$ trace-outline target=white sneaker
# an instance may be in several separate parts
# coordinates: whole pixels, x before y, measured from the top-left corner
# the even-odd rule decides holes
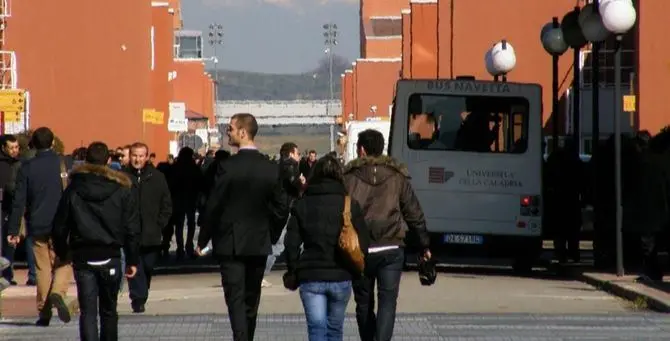
[[[0,271],[7,269],[11,264],[11,262],[7,259],[4,257],[0,257]]]
[[[0,292],[3,291],[11,286],[11,283],[4,278],[0,278]]]
[[[262,281],[261,287],[263,288],[267,288],[272,286],[272,284],[266,280],[264,278]]]

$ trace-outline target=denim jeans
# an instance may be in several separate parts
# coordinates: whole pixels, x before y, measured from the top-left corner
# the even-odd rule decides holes
[[[80,340],[85,341],[118,341],[118,323],[117,304],[118,300],[119,278],[123,276],[120,258],[113,258],[108,263],[101,265],[93,265],[86,263],[73,263],[75,281],[76,281],[80,312],[79,324]],[[98,331],[98,314],[100,318],[100,335]]]
[[[9,244],[7,240],[7,228],[8,224],[5,222],[3,222],[2,241],[2,257],[6,258],[10,263],[14,262],[14,256],[16,251],[15,247]],[[11,265],[2,271],[2,276],[8,281],[12,281],[14,278],[13,264],[9,264]]]
[[[25,255],[25,259],[27,263],[28,267],[28,281],[32,281],[34,283],[36,280],[36,265],[34,253],[33,248],[33,236],[27,236],[24,242]]]
[[[404,260],[404,248],[399,248],[368,254],[366,258],[365,275],[362,279],[354,281],[353,286],[356,304],[356,315],[361,341],[388,341],[392,339],[396,314],[397,301]],[[375,315],[375,283],[377,288],[377,311]]]
[[[352,288],[351,280],[343,282],[308,282],[300,284],[300,295],[305,312],[308,330],[308,337],[309,341],[343,341],[343,331],[346,308],[351,296]]]
[[[121,255],[120,259],[122,272],[125,273],[126,266],[126,262],[125,253],[123,249],[120,250],[121,254]],[[119,292],[121,292],[123,291],[124,283],[124,276],[119,276]]]

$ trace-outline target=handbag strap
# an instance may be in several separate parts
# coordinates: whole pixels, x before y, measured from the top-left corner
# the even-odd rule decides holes
[[[68,179],[68,175],[67,168],[65,162],[63,158],[60,158],[60,173],[61,171],[60,177],[61,175],[62,188],[63,192],[67,188],[69,183]]]
[[[350,223],[351,221],[351,197],[347,195],[345,198],[344,204],[343,217],[345,220],[345,224]]]

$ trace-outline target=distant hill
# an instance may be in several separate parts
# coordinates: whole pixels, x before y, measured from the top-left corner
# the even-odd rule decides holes
[[[317,100],[328,99],[330,93],[329,84],[329,72],[328,61],[325,57],[314,70],[300,74],[271,74],[241,71],[219,70],[219,100]],[[340,99],[341,87],[341,75],[351,64],[346,59],[334,55],[333,70],[333,84],[334,99]],[[210,74],[215,75],[214,70],[209,70]]]

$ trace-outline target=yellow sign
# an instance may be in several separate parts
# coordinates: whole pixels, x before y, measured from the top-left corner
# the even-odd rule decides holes
[[[143,109],[142,114],[142,122],[145,123],[153,123],[153,117],[152,113],[156,110],[152,109]]]
[[[164,124],[164,113],[159,111],[154,111],[153,114],[153,124],[161,125]]]
[[[624,95],[623,98],[623,108],[624,112],[635,112],[636,110],[636,96],[634,95]]]
[[[143,123],[155,124],[160,125],[164,124],[164,113],[159,111],[157,111],[154,109],[143,109]]]
[[[4,89],[0,91],[0,111],[11,112],[24,112],[25,106],[25,90],[19,89]]]
[[[17,112],[8,111],[4,111],[3,114],[3,119],[5,123],[17,123],[21,121],[21,113]]]

